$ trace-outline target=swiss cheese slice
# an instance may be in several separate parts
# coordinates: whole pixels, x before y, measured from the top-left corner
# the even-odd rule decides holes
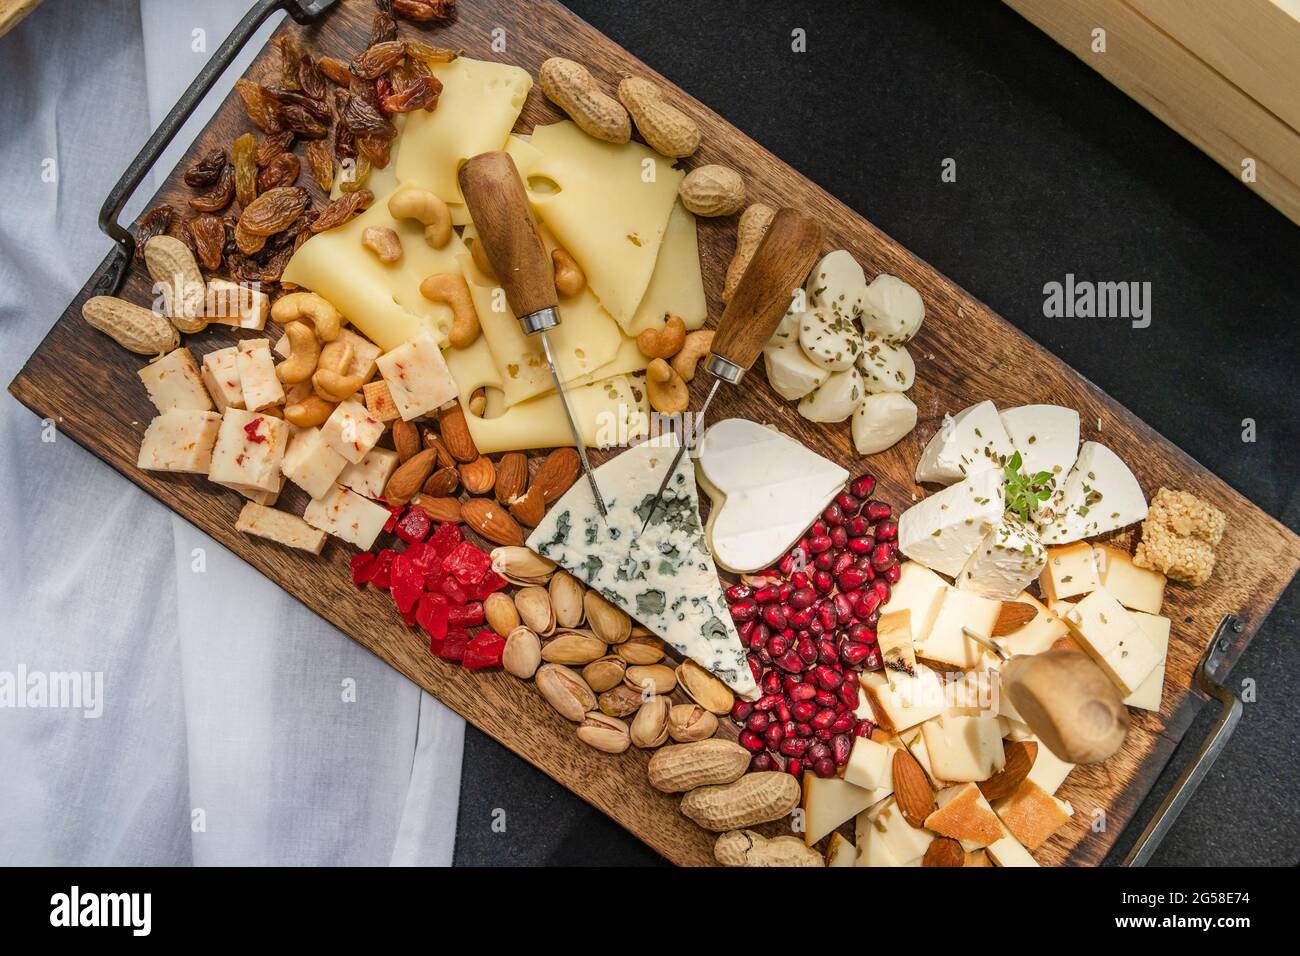
[[[633,337],[647,328],[661,328],[667,315],[677,315],[689,331],[702,327],[708,315],[700,264],[696,220],[678,201],[673,206],[652,276],[633,318],[627,326],[627,333]]]

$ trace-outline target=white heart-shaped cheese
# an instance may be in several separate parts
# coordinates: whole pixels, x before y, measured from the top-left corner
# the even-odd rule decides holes
[[[701,441],[697,461],[697,480],[713,503],[706,527],[707,541],[717,564],[737,573],[759,570],[773,565],[811,525],[848,480],[848,472],[776,430],[744,419],[728,419],[712,424]]]

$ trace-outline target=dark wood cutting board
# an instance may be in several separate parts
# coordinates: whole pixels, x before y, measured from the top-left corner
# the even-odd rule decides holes
[[[429,32],[432,42],[463,49],[471,57],[504,60],[535,72],[546,57],[561,54],[582,61],[609,88],[625,73],[649,77],[663,84],[702,127],[703,146],[687,165],[718,161],[744,173],[751,201],[795,206],[825,223],[829,249],[848,248],[871,275],[889,271],[917,287],[926,302],[926,323],[911,347],[919,371],[911,395],[921,412],[917,430],[897,446],[864,462],[852,448],[848,425],[814,425],[770,389],[759,366],[740,389],[723,389],[709,418],[742,417],[771,423],[855,473],[868,469],[881,477],[879,495],[902,509],[925,492],[911,480],[915,461],[945,413],[988,398],[1002,407],[1042,401],[1074,407],[1083,415],[1084,438],[1102,441],[1122,454],[1150,496],[1161,485],[1189,490],[1224,509],[1229,521],[1213,580],[1198,590],[1171,584],[1164,612],[1174,620],[1161,712],[1134,711],[1134,727],[1121,753],[1103,765],[1075,770],[1060,792],[1075,807],[1075,818],[1036,855],[1043,864],[1093,865],[1101,861],[1154,782],[1200,705],[1190,683],[1200,654],[1222,616],[1233,613],[1245,621],[1231,654],[1239,654],[1300,566],[1300,539],[997,315],[814,184],[552,0],[464,0],[456,24]],[[139,441],[154,412],[135,373],[145,363],[84,324],[79,309],[106,268],[107,259],[57,321],[9,389],[25,405],[267,575],[308,606],[480,728],[590,802],[675,863],[709,864],[713,838],[677,813],[677,798],[658,794],[646,782],[647,753],[635,750],[613,758],[577,742],[570,724],[551,711],[531,686],[502,673],[468,672],[432,657],[420,633],[403,627],[387,595],[353,588],[346,565],[352,549],[331,541],[321,559],[242,535],[233,528],[243,499],[196,476],[172,476],[135,469]],[[345,56],[364,46],[374,8],[368,0],[346,0],[319,24],[305,30],[287,21],[283,27],[318,52]],[[191,192],[179,182],[185,164],[202,151],[229,144],[250,127],[236,99],[228,98],[148,207],[167,200],[181,207]],[[734,245],[735,218],[699,221],[701,255],[712,322],[720,315],[723,275]],[[535,86],[517,129],[561,118]],[[201,353],[234,342],[232,331],[218,325],[186,340]],[[148,305],[150,280],[140,267],[133,269],[122,295]],[[275,53],[263,50],[248,72],[259,79],[275,68]],[[498,55],[489,49],[494,28],[505,28],[509,51]],[[301,513],[306,498],[294,489],[283,496],[281,506]],[[706,375],[693,385],[694,408],[702,401]]]

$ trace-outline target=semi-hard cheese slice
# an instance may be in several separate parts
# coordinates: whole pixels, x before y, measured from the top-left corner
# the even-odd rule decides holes
[[[444,84],[436,108],[431,112],[420,110],[408,114],[395,163],[397,178],[404,184],[413,183],[431,191],[449,203],[464,201],[457,182],[457,172],[464,161],[483,152],[502,149],[516,121],[532,86],[531,75],[525,70],[512,65],[477,60],[462,56],[449,63],[431,65],[431,72]]]
[[[706,542],[699,512],[693,467],[685,455],[668,484],[661,503],[651,514],[651,505],[679,444],[672,433],[627,450],[594,472],[607,504],[608,516],[601,518],[587,482],[577,482],[554,506],[528,539],[528,546],[569,570],[678,650],[715,674],[742,696],[752,697],[757,689],[733,623]]]
[[[629,334],[656,265],[683,173],[648,147],[635,142],[618,145],[599,141],[588,136],[570,121],[536,127],[528,144],[537,154],[522,170],[534,208],[562,246],[575,257],[587,277],[588,284],[607,311]],[[512,156],[520,149],[512,142]]]
[[[700,263],[696,219],[679,201],[673,205],[653,273],[632,320],[627,326],[627,333],[633,337],[647,328],[661,328],[666,315],[677,315],[688,330],[700,329],[708,316]]]
[[[430,332],[441,347],[446,347],[452,316],[449,306],[426,299],[419,291],[420,282],[429,275],[461,272],[456,257],[467,252],[462,240],[455,234],[443,249],[435,249],[423,238],[424,225],[413,219],[395,220],[388,211],[386,196],[377,196],[371,208],[347,224],[312,237],[294,254],[284,272],[283,280],[315,292],[331,302],[361,333],[385,351],[391,351],[422,332]],[[402,243],[402,257],[395,263],[384,263],[362,245],[362,233],[369,227],[393,228]]]
[[[710,426],[700,445],[697,466],[699,484],[714,502],[706,529],[710,548],[719,566],[738,572],[752,571],[771,566],[809,527],[848,479],[848,472],[776,430],[742,419],[727,419]]]

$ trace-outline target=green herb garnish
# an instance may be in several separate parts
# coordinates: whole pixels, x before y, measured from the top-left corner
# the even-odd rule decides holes
[[[1020,453],[1016,452],[1004,466],[1005,486],[1005,504],[1008,511],[1025,521],[1031,521],[1037,512],[1040,503],[1049,499],[1052,493],[1052,476],[1050,472],[1043,471],[1031,476],[1021,471],[1023,462]]]

